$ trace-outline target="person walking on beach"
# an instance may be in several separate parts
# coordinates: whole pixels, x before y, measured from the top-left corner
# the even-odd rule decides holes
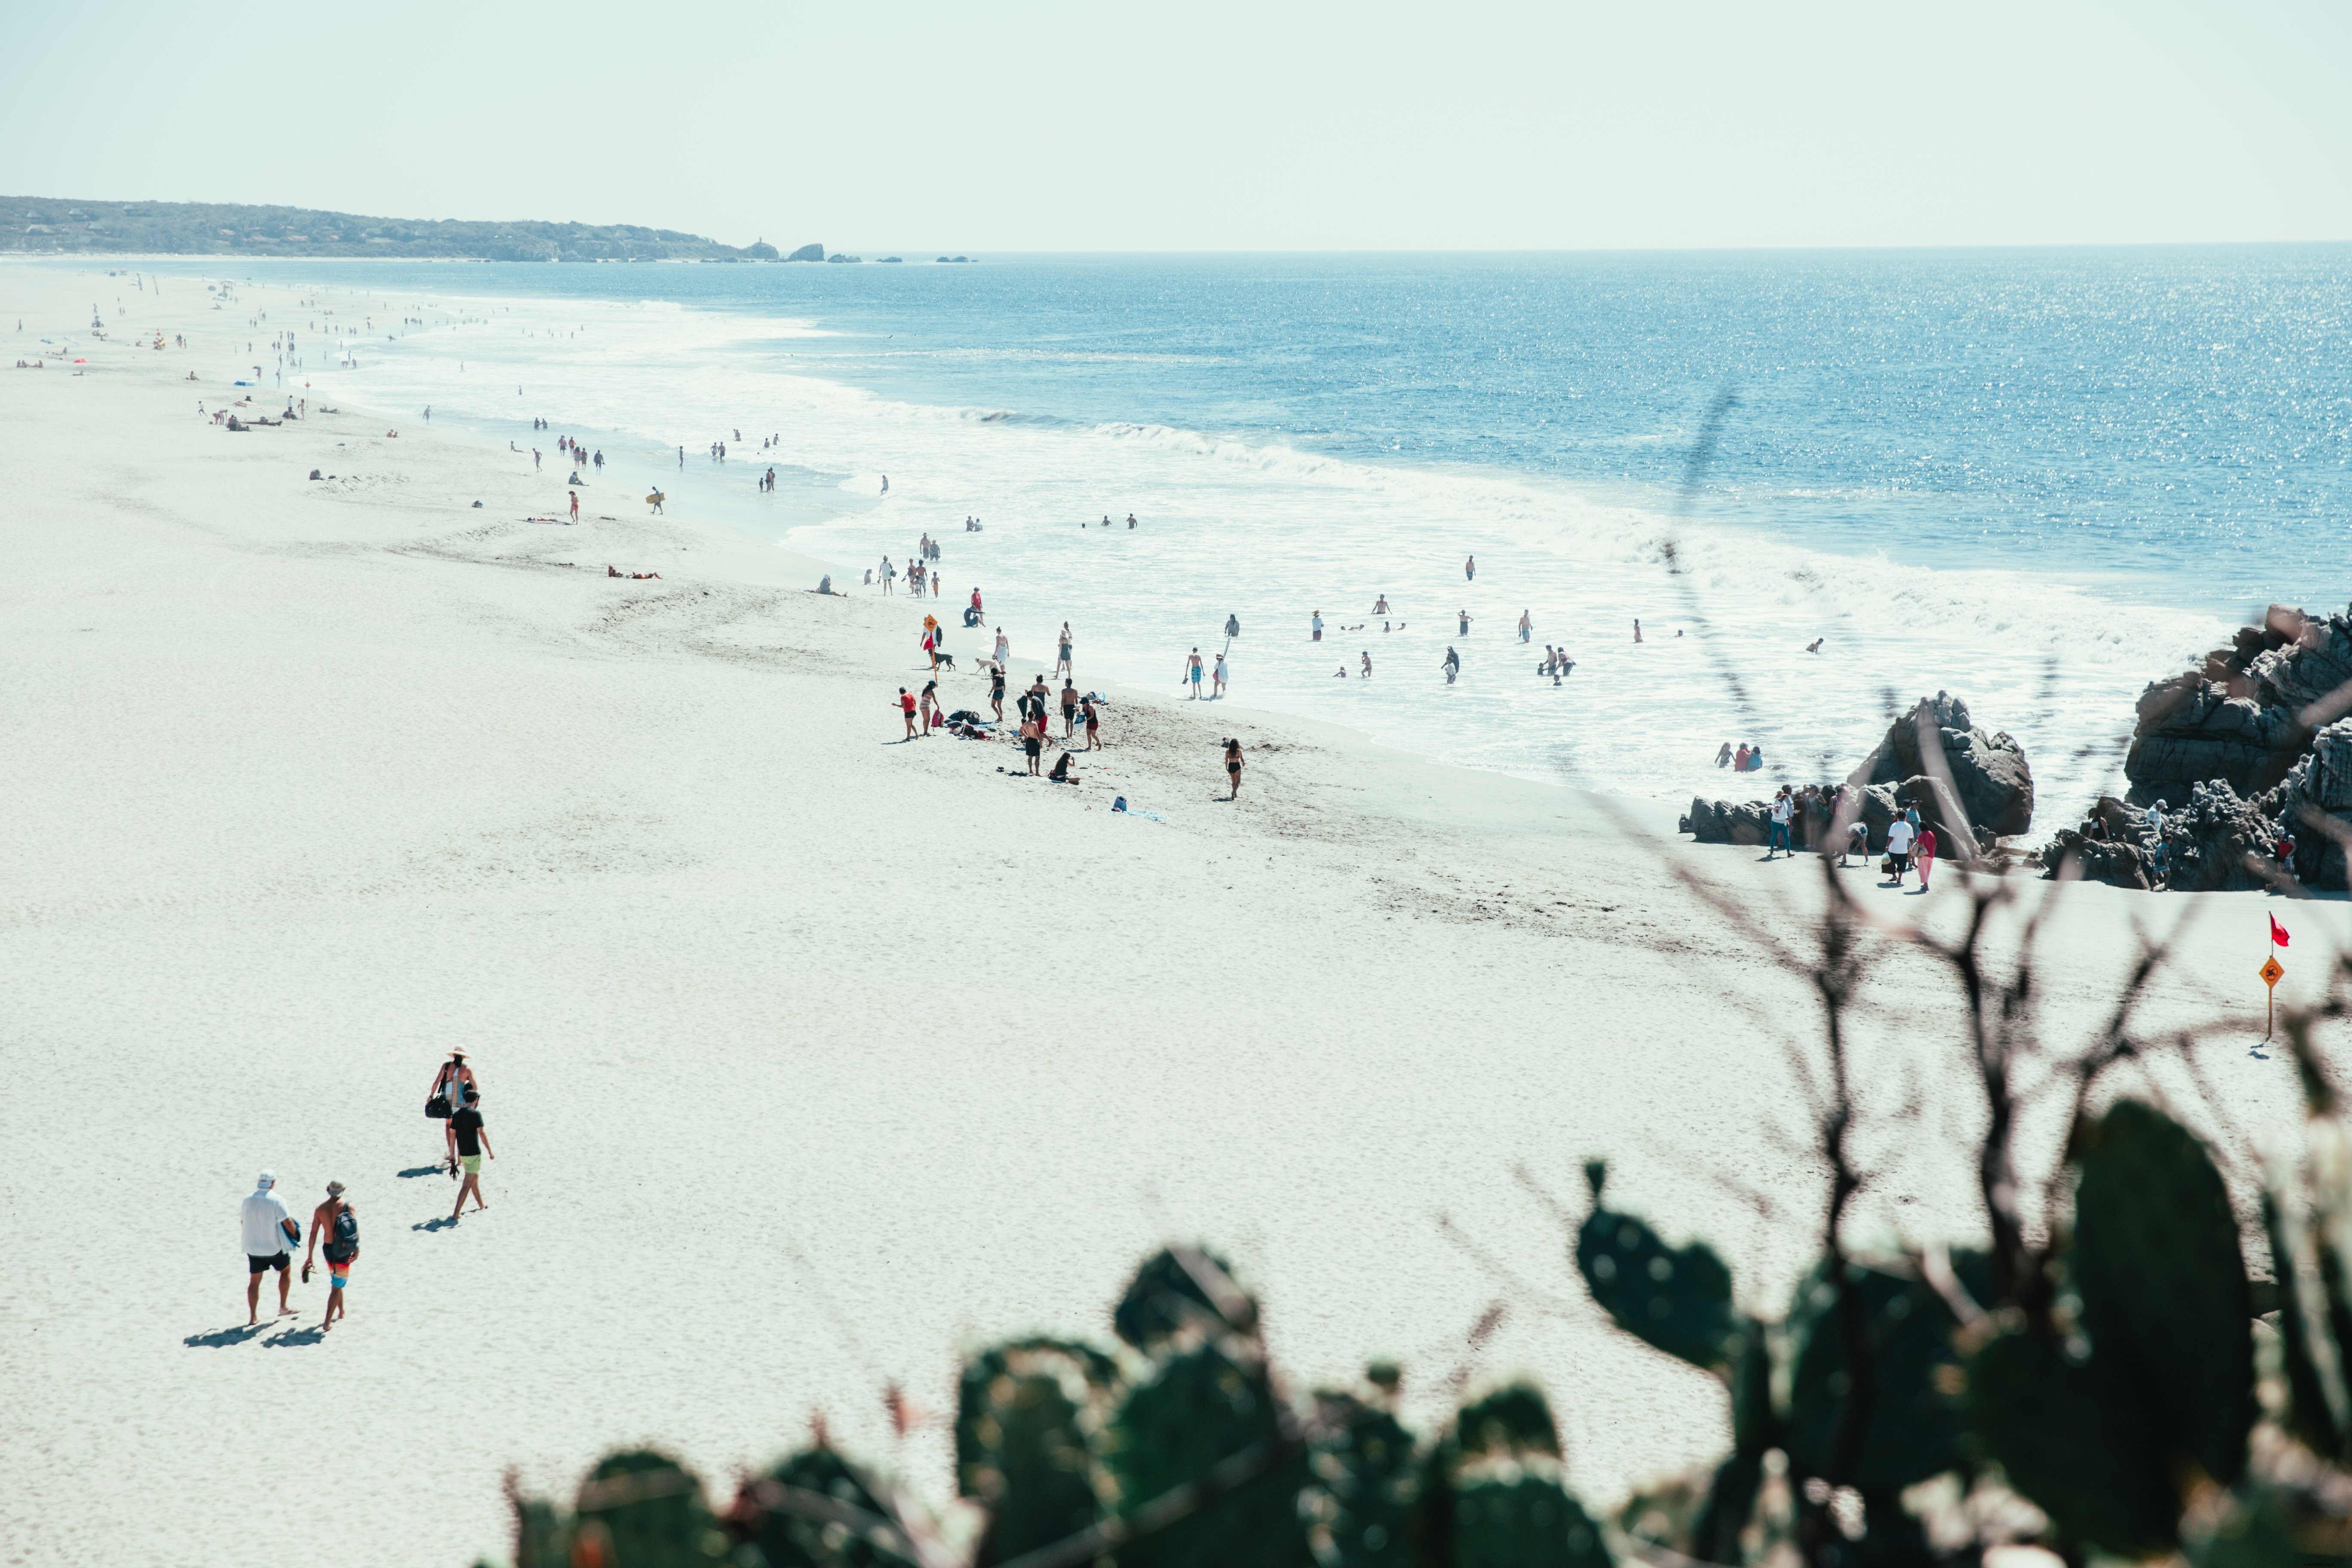
[[[905,739],[917,738],[917,698],[901,686],[898,690],[898,701],[905,724]]]
[[[1073,673],[1072,659],[1073,640],[1069,624],[1066,621],[1061,627],[1058,638],[1058,655],[1055,673],[1066,675]]]
[[[248,1326],[257,1325],[257,1307],[263,1274],[273,1268],[278,1273],[279,1317],[292,1310],[289,1303],[290,1247],[299,1242],[299,1226],[275,1190],[275,1173],[264,1170],[257,1177],[256,1189],[244,1199],[241,1208],[242,1244],[248,1259]]]
[[[568,492],[570,496],[570,522],[576,524],[579,519],[579,503],[576,491]]]
[[[920,647],[929,658],[932,673],[936,675],[939,665],[939,647],[940,627],[936,617],[927,615],[924,620],[920,641]]]
[[[1213,674],[1213,698],[1221,699],[1224,695],[1227,679],[1226,656],[1222,650],[1215,659]]]
[[[1080,698],[1070,679],[1066,678],[1059,694],[1059,702],[1065,725],[1065,739],[1073,735]]]
[[[1900,886],[1907,868],[1914,841],[1914,828],[1908,821],[1898,816],[1891,822],[1887,834],[1888,864],[1893,876],[1893,885]]]
[[[1517,623],[1519,634],[1523,644],[1531,641],[1532,625],[1530,611],[1523,608],[1522,615]]]
[[[358,1224],[352,1205],[342,1196],[346,1186],[338,1180],[328,1183],[327,1198],[315,1208],[301,1278],[304,1283],[310,1282],[321,1237],[328,1237],[324,1250],[330,1281],[330,1292],[320,1327],[324,1332],[347,1311],[344,1298],[350,1273],[359,1253]]]
[[[457,1177],[457,1148],[454,1134],[448,1128],[447,1120],[462,1103],[465,1090],[476,1087],[475,1076],[462,1050],[453,1050],[448,1060],[440,1065],[428,1094],[426,1116],[443,1121],[445,1127],[445,1151],[447,1173],[453,1180]]]
[[[1932,827],[1923,826],[1919,831],[1915,841],[1915,856],[1920,879],[1920,892],[1927,892],[1937,846],[1937,838]]]
[[[1460,668],[1460,660],[1457,651],[1449,645],[1446,655],[1442,663],[1446,683],[1450,685],[1455,683]]]
[[[479,1173],[485,1152],[494,1158],[479,1109],[481,1096],[469,1086],[465,1092],[463,1106],[452,1118],[452,1131],[457,1142],[458,1155],[464,1176],[449,1223],[457,1224],[467,1194],[473,1194],[478,1211],[488,1208],[480,1190]]]
[[[1772,801],[1769,811],[1770,825],[1766,860],[1772,859],[1775,851],[1792,854],[1790,840],[1790,821],[1793,811],[1790,787],[1784,784]]]
[[[1189,683],[1190,700],[1199,700],[1203,675],[1202,659],[1196,646],[1188,657],[1185,667],[1184,680]]]
[[[1086,750],[1102,749],[1099,734],[1099,711],[1091,693],[1081,699],[1080,706],[1086,731]]]
[[[1244,763],[1242,746],[1236,738],[1228,738],[1224,742],[1224,764],[1229,776],[1230,787],[1229,800],[1237,800]]]
[[[533,448],[531,454],[534,459],[534,472],[540,471],[541,463],[541,454],[539,449]]]
[[[999,626],[996,630],[992,660],[1002,668],[1009,665],[1010,644],[1006,636]]]
[[[927,681],[919,695],[919,710],[922,733],[928,735],[935,721],[934,714],[937,704],[937,680]]]
[[[1000,663],[991,665],[991,688],[990,700],[996,721],[1003,721],[1003,703],[1005,688],[1005,674],[1003,666]]]
[[[1322,640],[1323,622],[1318,610],[1313,613],[1311,618],[1311,640],[1318,643]]]
[[[646,498],[651,508],[652,515],[664,515],[663,505],[666,497],[664,493],[656,489]]]

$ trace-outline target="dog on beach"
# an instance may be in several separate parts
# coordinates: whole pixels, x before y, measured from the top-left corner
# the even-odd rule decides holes
[[[957,667],[953,657],[942,651],[935,653],[938,668],[942,670],[950,672],[955,671]]]

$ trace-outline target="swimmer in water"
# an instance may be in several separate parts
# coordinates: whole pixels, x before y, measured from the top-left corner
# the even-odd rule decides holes
[[[1361,654],[1360,678],[1369,679],[1372,673],[1372,668],[1368,650],[1364,650]]]

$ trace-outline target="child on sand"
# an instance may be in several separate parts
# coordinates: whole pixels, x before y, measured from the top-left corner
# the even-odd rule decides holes
[[[917,737],[917,699],[902,687],[898,689],[898,700],[905,725],[905,738],[911,739]]]

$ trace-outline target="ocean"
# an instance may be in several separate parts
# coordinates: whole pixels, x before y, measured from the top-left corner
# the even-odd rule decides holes
[[[1724,742],[1761,743],[1769,780],[1842,777],[1911,699],[1947,689],[2024,744],[2040,788],[2039,835],[2119,780],[2134,698],[2275,600],[2327,610],[2352,594],[2352,252],[2343,246],[1859,253],[988,257],[974,264],[549,266],[206,258],[139,265],[168,289],[224,279],[310,286],[310,306],[248,329],[235,301],[198,352],[279,386],[541,447],[557,505],[552,437],[569,433],[607,456],[583,510],[623,514],[658,481],[677,511],[710,517],[832,563],[836,584],[939,539],[950,612],[982,590],[988,626],[949,640],[966,658],[1003,627],[1018,677],[1051,668],[1057,627],[1070,624],[1080,678],[1178,691],[1186,654],[1227,652],[1233,705],[1309,715],[1447,762],[1658,800],[1761,792],[1713,766]],[[1547,643],[1577,660],[1559,686],[1536,673]],[[295,331],[299,367],[280,369],[268,339]]]

